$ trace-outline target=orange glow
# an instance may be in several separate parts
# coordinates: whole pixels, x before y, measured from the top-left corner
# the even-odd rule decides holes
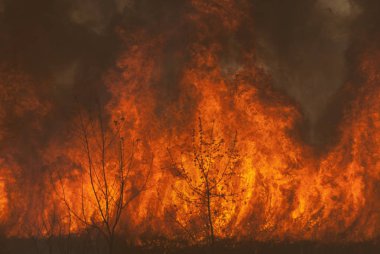
[[[111,97],[105,108],[107,129],[114,129],[115,121],[126,119],[120,134],[126,142],[126,150],[130,152],[132,141],[138,140],[138,148],[133,155],[134,164],[128,187],[131,193],[144,182],[153,155],[152,173],[147,183],[147,187],[123,212],[118,230],[128,232],[128,236],[137,242],[145,237],[157,235],[170,239],[183,238],[194,242],[204,240],[204,226],[201,221],[202,213],[178,196],[178,189],[191,197],[195,195],[178,178],[170,167],[169,149],[186,168],[194,169],[191,176],[200,181],[192,159],[192,132],[197,129],[198,119],[202,119],[206,132],[213,128],[218,138],[225,141],[226,148],[237,132],[238,174],[232,177],[228,188],[241,194],[233,201],[220,201],[213,204],[219,212],[213,214],[216,238],[226,238],[270,240],[362,241],[374,239],[380,235],[380,204],[374,202],[379,199],[380,163],[380,52],[362,55],[359,69],[363,80],[356,99],[352,101],[339,128],[341,135],[338,142],[322,155],[301,141],[295,132],[296,126],[303,118],[297,105],[271,87],[271,78],[257,64],[254,49],[249,49],[233,67],[223,64],[223,46],[216,38],[225,32],[235,33],[242,22],[253,22],[242,14],[244,6],[237,8],[235,1],[220,1],[224,8],[205,4],[201,1],[192,0],[194,11],[184,18],[198,31],[185,48],[191,53],[185,57],[178,53],[178,57],[189,59],[181,68],[180,74],[174,82],[178,91],[174,99],[161,94],[155,83],[161,80],[165,75],[160,59],[164,58],[164,46],[173,31],[155,35],[140,31],[132,36],[120,29],[120,36],[127,46],[117,60],[116,67],[107,73],[104,79]],[[87,226],[77,216],[92,222],[101,220],[98,205],[104,210],[106,206],[104,199],[97,202],[88,171],[89,163],[83,148],[83,138],[77,134],[79,114],[72,122],[74,131],[63,140],[59,138],[50,142],[48,148],[43,151],[45,164],[50,166],[51,170],[44,180],[49,192],[39,215],[39,231],[42,236],[53,234],[81,233]],[[7,193],[7,181],[13,181],[3,171],[0,156],[0,223],[5,222],[10,211]],[[118,150],[113,146],[106,156],[106,179],[117,180]],[[40,105],[38,99],[24,101],[15,110],[15,114],[22,114],[25,109],[43,112],[48,109]],[[213,30],[201,21],[205,15],[220,22],[220,28]],[[54,214],[63,231],[59,231],[55,225],[46,226],[46,222]],[[98,133],[94,132],[89,142],[89,147],[95,151],[99,145],[96,140]],[[111,197],[120,191],[116,185],[109,189]],[[100,168],[99,152],[94,157],[94,165]],[[22,234],[20,229],[10,230],[9,235]],[[95,192],[101,193],[102,184],[98,184]],[[354,84],[346,84],[349,89]]]
[[[7,210],[8,202],[6,194],[7,194],[6,189],[5,183],[6,179],[4,179],[5,177],[2,172],[4,170],[0,170],[0,224],[5,222],[6,221],[7,215]]]

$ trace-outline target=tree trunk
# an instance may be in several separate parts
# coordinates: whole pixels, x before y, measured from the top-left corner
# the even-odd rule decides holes
[[[113,254],[113,249],[114,245],[113,247],[114,241],[114,236],[110,236],[110,237],[107,242],[108,242],[108,254]]]
[[[211,245],[213,245],[215,241],[214,230],[213,226],[212,215],[210,199],[210,193],[208,181],[206,181],[207,201],[207,202],[208,220],[210,233],[210,237]]]

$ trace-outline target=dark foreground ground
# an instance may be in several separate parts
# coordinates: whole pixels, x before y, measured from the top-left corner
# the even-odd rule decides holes
[[[223,253],[256,254],[335,254],[380,254],[380,244],[372,242],[344,244],[323,244],[311,242],[281,243],[274,243],[246,242],[244,243],[218,243],[212,247],[199,246],[187,247],[179,247],[169,246],[169,243],[159,245],[140,247],[132,247],[125,244],[119,244],[115,248],[114,254],[121,254],[134,253],[138,254],[171,253],[175,254],[210,253],[225,254]],[[24,254],[22,253],[33,254],[86,254],[95,253],[100,254],[107,253],[106,246],[99,241],[86,242],[85,240],[72,239],[68,242],[67,239],[45,239],[41,240],[31,239],[4,239],[0,241],[0,254]]]
[[[137,251],[136,253],[182,253],[186,254],[199,253],[218,253],[222,254],[226,253],[253,254],[325,254],[380,254],[380,245],[373,243],[349,244],[342,245],[334,244],[320,244],[307,242],[297,243],[254,243],[241,243],[234,246],[221,244],[214,247],[191,247],[174,250],[170,250],[166,252],[162,249],[142,250]]]

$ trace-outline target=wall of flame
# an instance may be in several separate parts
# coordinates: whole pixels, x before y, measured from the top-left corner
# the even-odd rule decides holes
[[[136,158],[142,166],[149,158],[150,154],[154,154],[153,172],[146,190],[125,211],[119,230],[128,232],[129,237],[139,239],[145,236],[163,236],[174,239],[180,235],[187,237],[176,221],[190,229],[196,218],[188,214],[193,208],[178,198],[172,187],[182,188],[174,176],[166,170],[168,159],[167,148],[178,152],[191,150],[190,144],[191,132],[197,125],[197,120],[200,116],[208,127],[213,122],[220,137],[228,141],[237,130],[241,177],[234,180],[233,188],[246,190],[237,202],[224,204],[227,213],[215,216],[216,233],[218,237],[230,237],[242,239],[271,240],[359,241],[378,239],[380,232],[380,205],[376,201],[380,198],[379,137],[380,120],[379,109],[380,54],[375,48],[361,55],[357,70],[361,78],[356,97],[348,106],[339,128],[341,135],[338,142],[325,153],[318,153],[311,147],[303,143],[295,131],[298,123],[302,120],[302,114],[296,104],[272,88],[270,76],[257,64],[254,45],[239,45],[241,53],[235,55],[235,62],[225,62],[224,57],[226,46],[226,35],[239,33],[242,26],[247,26],[254,31],[252,19],[244,13],[245,2],[223,0],[217,5],[198,0],[190,2],[190,10],[178,26],[191,30],[184,46],[170,57],[181,60],[180,66],[173,66],[179,73],[175,79],[166,79],[167,74],[163,64],[170,39],[177,36],[176,29],[153,33],[139,29],[132,34],[122,28],[118,32],[125,45],[114,68],[104,75],[104,80],[111,98],[106,105],[110,127],[115,119],[125,118],[127,125],[123,134],[130,140],[143,139]],[[41,196],[25,196],[17,191],[17,165],[12,168],[0,158],[0,223],[7,225],[7,235],[26,236],[30,234],[43,236],[60,233],[55,225],[45,226],[53,214],[58,217],[62,227],[73,232],[81,232],[85,227],[69,216],[58,191],[61,183],[58,179],[50,176],[58,172],[65,177],[64,183],[67,197],[74,208],[80,210],[77,191],[81,183],[80,173],[87,165],[80,140],[75,135],[65,134],[64,142],[61,137],[53,138],[42,152],[45,164],[49,166],[49,173],[42,179]],[[14,109],[15,114],[24,114],[29,111],[38,111],[41,118],[49,109],[49,105],[42,105],[24,85],[29,81],[12,78],[13,82],[20,85],[24,95]],[[155,84],[175,81],[176,96],[165,95]],[[97,214],[90,193],[86,206],[87,214]],[[135,167],[134,175],[136,179],[143,178],[146,166]],[[175,220],[167,215],[172,206],[176,205]],[[89,179],[84,177],[84,189],[90,192]],[[347,83],[346,89],[354,89],[352,84]],[[0,110],[2,121],[7,115]],[[40,219],[34,221],[29,219],[36,216]],[[201,230],[193,227],[194,232]]]

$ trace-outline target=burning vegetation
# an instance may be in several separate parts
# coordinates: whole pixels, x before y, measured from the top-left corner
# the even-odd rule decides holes
[[[145,1],[120,1],[121,11],[114,19],[103,17],[118,42],[111,64],[101,68],[80,68],[78,63],[63,67],[63,74],[54,70],[45,76],[25,62],[18,64],[19,55],[3,57],[0,61],[0,228],[5,239],[34,239],[37,252],[64,250],[68,253],[76,248],[90,252],[95,251],[117,252],[120,244],[166,249],[190,246],[214,245],[228,240],[235,244],[245,242],[290,242],[305,241],[340,244],[377,242],[380,235],[380,170],[379,166],[380,150],[380,51],[367,34],[351,50],[351,78],[347,78],[335,98],[345,97],[336,117],[339,123],[334,126],[334,138],[316,145],[304,135],[309,118],[296,98],[275,86],[275,80],[260,48],[255,16],[257,6],[264,5],[259,1],[233,0],[213,1],[198,0],[157,2]],[[79,26],[90,26],[90,36],[106,37],[98,23],[76,12],[70,12]],[[8,8],[14,10],[18,6],[7,1],[0,2],[0,14]],[[16,26],[8,16],[1,18]],[[323,1],[309,1],[312,6]],[[90,44],[90,51],[98,47]],[[359,15],[358,22],[366,19]]]

